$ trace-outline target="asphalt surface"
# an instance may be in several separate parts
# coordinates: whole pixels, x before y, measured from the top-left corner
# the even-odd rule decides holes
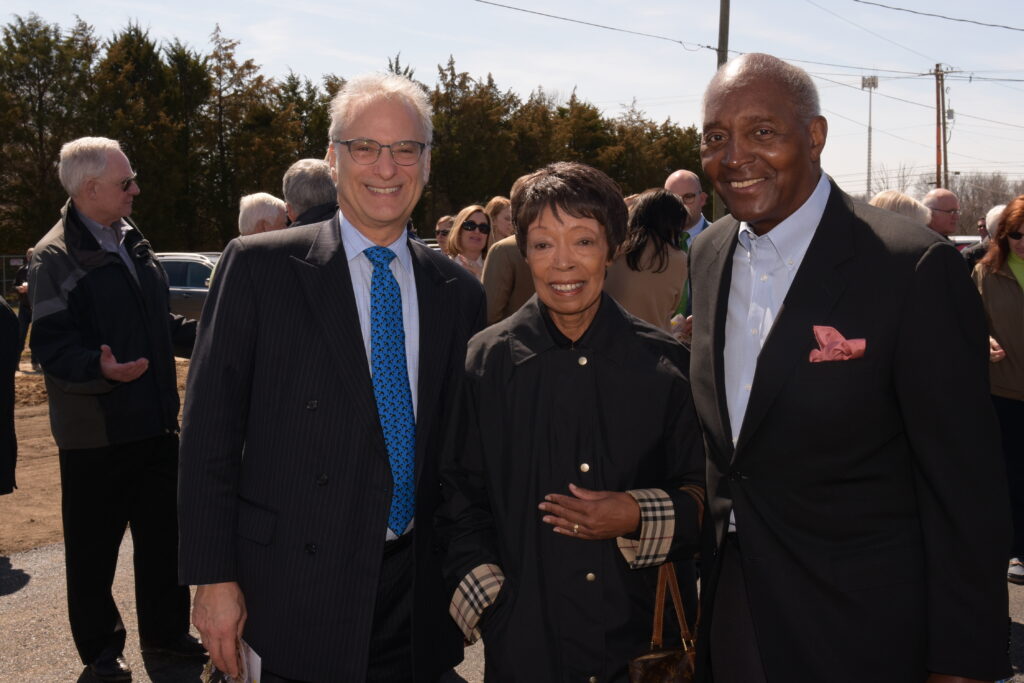
[[[55,544],[6,557],[0,556],[0,683],[57,683],[61,682],[98,683],[80,662],[72,640],[67,615],[63,544]],[[121,549],[114,587],[114,595],[127,631],[125,656],[133,671],[135,683],[199,683],[202,667],[200,663],[183,661],[167,657],[148,656],[144,659],[140,651],[136,627],[131,538],[127,533]],[[466,649],[466,661],[456,670],[470,683],[483,683],[483,652],[481,644]]]
[[[5,557],[0,556],[0,683],[53,683],[62,682],[95,683],[95,679],[81,665],[73,645],[67,619],[63,549],[63,544],[56,544]],[[201,665],[194,662],[183,662],[164,657],[142,657],[137,638],[130,535],[126,535],[121,551],[114,587],[114,594],[127,630],[126,657],[133,670],[135,683],[196,683],[200,681]],[[1012,644],[1011,655],[1015,671],[1014,683],[1024,683],[1024,598],[1024,586],[1009,585]],[[483,648],[479,643],[466,650],[466,661],[456,670],[470,683],[483,683]]]

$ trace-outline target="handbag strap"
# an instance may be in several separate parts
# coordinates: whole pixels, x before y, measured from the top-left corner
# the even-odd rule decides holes
[[[680,591],[673,562],[666,562],[659,567],[651,642],[651,649],[660,649],[663,644],[663,634],[666,587],[671,595],[680,631],[681,638],[684,650],[688,650],[693,647],[693,638],[686,622]]]

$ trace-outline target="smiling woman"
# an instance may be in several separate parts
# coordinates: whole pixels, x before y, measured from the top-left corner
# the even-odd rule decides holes
[[[450,610],[468,641],[484,635],[487,680],[543,683],[575,679],[625,682],[628,659],[644,653],[649,638],[657,565],[693,554],[703,505],[703,458],[687,379],[688,352],[665,333],[625,313],[602,289],[607,264],[624,235],[627,212],[618,186],[602,172],[578,163],[556,163],[518,180],[512,189],[511,208],[519,245],[532,273],[537,295],[512,315],[471,339],[466,360],[467,391],[453,415],[453,442],[460,446],[443,465],[443,532],[450,542],[445,571],[453,596]]]

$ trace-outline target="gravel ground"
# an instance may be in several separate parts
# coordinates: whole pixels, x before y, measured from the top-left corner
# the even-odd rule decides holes
[[[53,683],[62,682],[95,683],[96,679],[80,664],[68,626],[65,586],[63,544],[54,544],[6,557],[0,556],[0,683]],[[114,587],[114,594],[127,630],[125,656],[133,670],[135,683],[198,683],[202,666],[194,662],[185,663],[164,657],[142,657],[137,636],[132,564],[132,547],[130,535],[126,535],[121,551]],[[479,644],[466,650],[466,661],[456,670],[470,683],[481,683],[483,679],[483,651]]]
[[[92,683],[96,681],[79,663],[71,638],[67,618],[62,544],[54,544],[6,557],[0,556],[0,683],[52,683],[70,681]],[[198,683],[201,666],[195,663],[184,663],[159,657],[142,658],[139,648],[135,620],[130,536],[125,536],[113,590],[128,632],[125,655],[133,669],[135,683]],[[1014,683],[1024,683],[1024,636],[1024,587],[1010,585],[1009,589],[1013,644],[1011,653],[1015,671]],[[466,650],[466,661],[456,670],[470,683],[481,683],[483,679],[483,653],[481,644]]]

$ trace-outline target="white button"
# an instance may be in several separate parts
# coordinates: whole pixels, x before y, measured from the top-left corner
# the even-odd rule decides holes
[[[588,364],[588,360],[586,356],[580,356],[577,361],[580,366],[584,366]]]
[[[755,336],[758,334],[758,329],[756,328],[752,328],[751,330],[751,334]]]
[[[768,279],[768,275],[766,274],[762,274],[760,278],[760,279],[762,282],[766,282]]]
[[[752,386],[751,384],[747,384],[745,385],[744,386],[744,390],[749,392],[752,388]]]
[[[579,467],[580,471],[584,473],[586,473],[590,471],[590,465],[587,463],[581,463]]]
[[[590,676],[588,679],[588,683],[598,683],[598,679],[597,676]]]
[[[587,573],[585,577],[588,582],[592,582],[596,581],[596,576],[594,573],[590,572],[588,573]]]

